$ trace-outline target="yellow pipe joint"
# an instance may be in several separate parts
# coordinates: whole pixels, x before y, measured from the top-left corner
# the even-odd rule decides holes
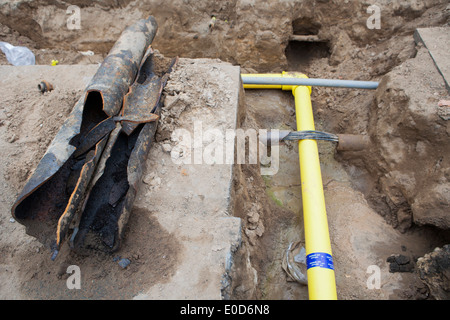
[[[280,74],[242,74],[242,76],[258,77],[262,78],[266,77],[267,78],[308,78],[306,75],[298,72],[286,72],[284,71]],[[244,89],[280,89],[286,91],[292,91],[298,86],[288,85],[260,85],[248,84],[244,84]],[[310,95],[312,91],[312,90],[310,86],[306,86],[309,88]]]

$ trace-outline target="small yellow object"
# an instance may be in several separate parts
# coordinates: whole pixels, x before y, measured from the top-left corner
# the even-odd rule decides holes
[[[52,66],[56,66],[59,62],[58,60],[52,60],[51,63]]]

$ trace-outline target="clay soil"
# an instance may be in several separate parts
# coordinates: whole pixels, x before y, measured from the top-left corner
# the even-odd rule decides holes
[[[331,1],[315,1],[316,12],[304,2],[276,1],[259,5],[249,1],[201,1],[191,4],[181,1],[170,4],[162,1],[99,1],[95,6],[80,0],[84,32],[64,29],[66,3],[62,1],[38,1],[13,5],[3,0],[0,18],[0,40],[32,48],[38,64],[47,65],[55,58],[68,68],[67,78],[58,80],[62,85],[51,93],[17,91],[17,86],[4,83],[0,114],[2,162],[0,170],[2,176],[0,212],[0,299],[132,299],[141,291],[166,280],[173,274],[179,253],[176,237],[169,233],[149,214],[138,211],[131,215],[125,244],[114,256],[100,253],[84,256],[62,251],[57,269],[50,261],[47,250],[34,239],[25,235],[22,226],[10,219],[11,205],[80,95],[89,78],[103,59],[125,26],[151,13],[157,18],[159,30],[153,46],[166,57],[206,58],[219,59],[241,67],[243,72],[278,72],[283,70],[303,72],[312,78],[350,79],[379,81],[396,67],[418,54],[412,35],[416,27],[443,26],[449,23],[449,9],[446,1],[428,1],[416,6],[397,1],[385,8],[381,30],[368,30],[365,25],[367,17],[366,6],[358,1],[348,1],[345,7],[335,8]],[[396,213],[384,200],[376,167],[368,167],[364,154],[354,154],[350,157],[336,155],[333,144],[320,142],[319,146],[331,236],[337,270],[338,296],[342,299],[395,299],[408,300],[433,298],[416,270],[408,273],[390,273],[387,258],[394,254],[403,254],[414,261],[436,248],[450,242],[448,230],[411,224],[400,230]],[[280,148],[280,170],[276,176],[261,177],[259,164],[239,166],[236,182],[236,216],[242,218],[245,245],[249,248],[251,265],[257,270],[258,281],[252,295],[236,290],[231,298],[276,299],[308,299],[307,288],[291,280],[280,266],[289,243],[303,240],[303,225],[298,151],[295,143],[287,143]],[[326,88],[313,88],[312,99],[317,129],[335,133],[367,134],[375,93],[370,91]],[[290,91],[245,91],[247,115],[242,128],[295,130],[294,102]],[[84,264],[83,282],[87,286],[81,291],[64,291],[67,266]],[[381,290],[369,290],[366,285],[369,265],[380,266],[383,276]],[[313,43],[289,41],[292,34],[318,34],[324,42]],[[258,235],[248,232],[255,211],[264,228]],[[133,261],[127,269],[121,268],[116,261],[122,257]],[[34,107],[32,113],[22,110],[21,103],[25,100]],[[17,73],[17,81],[30,86],[25,75]],[[437,89],[432,94],[446,99],[448,92]],[[218,18],[212,31],[208,26],[212,15]],[[161,147],[167,137],[159,135],[157,147]],[[6,58],[0,53],[0,64],[8,65]],[[91,49],[95,55],[89,56],[80,53]],[[80,64],[87,68],[77,69]]]

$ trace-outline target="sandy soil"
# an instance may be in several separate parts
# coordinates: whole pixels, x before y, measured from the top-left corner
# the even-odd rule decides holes
[[[179,241],[149,211],[141,208],[130,218],[128,235],[122,249],[114,257],[100,253],[85,257],[64,251],[57,266],[51,265],[46,248],[25,234],[22,226],[10,219],[10,208],[18,191],[22,188],[97,67],[121,32],[130,21],[154,13],[160,27],[153,46],[168,56],[217,58],[242,66],[245,73],[288,70],[305,72],[309,77],[364,80],[381,80],[393,70],[394,84],[386,80],[392,88],[407,87],[406,93],[414,96],[414,83],[404,82],[409,74],[430,68],[425,62],[417,70],[409,65],[418,52],[411,34],[418,26],[448,25],[450,13],[447,1],[426,1],[415,5],[402,1],[394,1],[383,7],[391,19],[383,19],[384,27],[380,30],[368,30],[365,26],[365,3],[350,0],[342,7],[325,1],[317,2],[316,12],[302,2],[280,1],[256,7],[251,1],[197,2],[183,11],[178,2],[144,1],[100,1],[95,7],[79,1],[83,11],[83,30],[72,32],[64,28],[67,17],[65,2],[43,1],[12,6],[2,3],[0,17],[0,41],[30,47],[36,55],[38,64],[47,64],[57,58],[67,71],[63,77],[45,79],[55,84],[55,90],[42,95],[37,89],[38,69],[16,68],[2,69],[10,81],[2,80],[3,95],[0,110],[0,142],[2,165],[0,169],[1,218],[0,223],[0,298],[25,299],[54,298],[69,299],[90,298],[131,299],[137,292],[164,281],[173,274],[180,257]],[[339,294],[340,299],[429,299],[429,291],[417,273],[391,273],[386,259],[393,254],[402,254],[414,260],[448,242],[448,232],[425,226],[399,224],[398,211],[411,218],[410,205],[405,181],[379,179],[395,166],[399,171],[405,165],[381,158],[379,149],[365,155],[337,156],[330,144],[319,144]],[[307,299],[306,287],[289,280],[280,264],[290,242],[302,240],[301,203],[297,149],[294,143],[281,148],[281,164],[279,173],[272,177],[261,177],[258,165],[238,167],[235,184],[236,200],[236,216],[242,218],[251,264],[258,271],[258,283],[251,297],[259,299]],[[316,88],[312,95],[317,128],[334,133],[376,134],[377,124],[373,122],[380,99],[389,98],[394,105],[400,94],[396,88],[387,98],[368,91]],[[291,93],[272,91],[246,91],[245,98],[248,113],[242,127],[295,129],[294,107]],[[67,265],[84,264],[86,269],[83,280],[86,291],[68,291],[65,285]],[[381,290],[367,289],[367,268],[371,265],[380,266],[382,274]],[[289,42],[291,34],[317,33],[326,43],[311,45]],[[424,103],[435,104],[435,99],[448,97],[446,92],[432,86]],[[132,263],[126,270],[117,265],[117,257],[130,259]],[[162,145],[170,134],[170,130],[160,130],[158,138]],[[213,13],[219,18],[213,31],[207,28]],[[234,292],[236,298],[245,297],[248,292],[242,289]],[[274,8],[288,14],[272,19]],[[85,56],[79,52],[93,49],[95,56]],[[435,165],[441,154],[436,153],[431,160]],[[396,121],[389,121],[393,131],[398,127]],[[0,53],[0,64],[8,63]],[[251,233],[257,223],[259,234]],[[417,147],[417,141],[412,139],[407,142]],[[407,69],[393,69],[405,63]],[[347,12],[356,12],[350,19]],[[429,81],[437,81],[433,74]],[[311,58],[303,59],[305,52]],[[23,29],[24,21],[30,23]]]

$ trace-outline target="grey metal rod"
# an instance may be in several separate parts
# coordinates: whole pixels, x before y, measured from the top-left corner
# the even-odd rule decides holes
[[[346,88],[365,89],[369,89],[373,90],[378,88],[379,82],[367,81],[344,80],[324,79],[298,78],[280,77],[255,77],[242,75],[242,79],[244,84],[255,85],[283,85],[306,86],[312,86],[333,87]]]

